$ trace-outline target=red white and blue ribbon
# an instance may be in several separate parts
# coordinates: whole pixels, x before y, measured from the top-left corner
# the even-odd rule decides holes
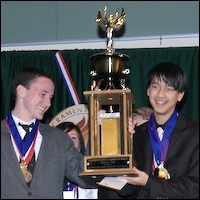
[[[74,184],[69,182],[69,183],[66,182],[68,181],[64,182],[63,189],[64,192],[68,192],[69,193],[70,191],[70,195],[72,191],[73,194],[73,199],[79,199],[78,186]],[[69,196],[69,194],[66,195]],[[68,197],[67,199],[69,199]]]
[[[69,93],[74,105],[76,105],[80,104],[80,100],[77,92],[71,77],[63,58],[61,53],[59,50],[58,52],[54,54],[54,57],[58,67],[61,73],[62,77],[64,81],[64,83]]]

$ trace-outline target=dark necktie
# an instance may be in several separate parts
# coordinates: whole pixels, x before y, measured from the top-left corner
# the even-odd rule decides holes
[[[24,135],[23,141],[25,141],[25,140],[28,135],[30,131],[30,128],[32,128],[34,124],[35,123],[31,123],[30,125],[25,124],[21,124],[20,121],[18,125],[21,126],[22,126],[22,127],[26,132],[25,137]]]

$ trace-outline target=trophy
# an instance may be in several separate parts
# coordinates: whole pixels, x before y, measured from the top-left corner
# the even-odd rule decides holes
[[[107,48],[105,52],[91,56],[91,61],[92,65],[90,74],[93,78],[90,91],[84,91],[83,93],[88,100],[89,104],[89,156],[85,156],[84,161],[84,170],[80,175],[83,179],[93,181],[93,185],[97,184],[106,176],[112,176],[125,175],[129,174],[134,175],[133,167],[135,164],[132,154],[133,149],[132,140],[132,135],[128,130],[128,121],[129,117],[132,117],[132,106],[134,99],[131,90],[126,87],[125,80],[126,75],[130,73],[130,70],[125,67],[126,62],[129,58],[127,55],[114,51],[112,47],[112,32],[121,28],[125,21],[126,16],[123,8],[120,17],[118,14],[118,9],[114,15],[107,16],[107,8],[105,6],[103,18],[99,10],[96,21],[100,27],[107,31]],[[102,109],[105,113],[98,114]],[[99,118],[101,122],[99,125]]]

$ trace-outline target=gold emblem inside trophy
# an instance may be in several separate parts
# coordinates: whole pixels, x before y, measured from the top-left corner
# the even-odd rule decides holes
[[[105,52],[92,55],[91,58],[91,70],[90,74],[92,78],[91,90],[83,93],[88,100],[89,106],[89,156],[85,156],[84,165],[84,171],[80,174],[83,179],[88,180],[93,179],[94,183],[98,184],[105,176],[112,176],[125,175],[129,174],[134,175],[133,167],[135,164],[132,154],[133,149],[132,142],[132,134],[129,133],[128,128],[128,118],[132,116],[132,107],[134,100],[131,90],[126,87],[125,78],[130,72],[130,70],[126,68],[126,63],[129,59],[129,57],[122,53],[113,50],[112,34],[114,30],[119,30],[124,24],[126,17],[123,7],[120,17],[117,9],[116,14],[107,16],[107,7],[105,7],[103,17],[99,10],[96,21],[99,26],[107,32],[107,48]],[[104,113],[100,114],[101,124],[99,124],[98,114],[99,110],[104,110]]]

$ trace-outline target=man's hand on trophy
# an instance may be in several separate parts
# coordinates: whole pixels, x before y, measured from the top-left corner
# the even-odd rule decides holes
[[[137,124],[137,122],[130,117],[128,119],[128,129],[131,134],[134,134],[135,132],[135,130],[134,130]]]
[[[106,110],[100,109],[97,113],[97,123],[98,125],[102,125],[102,114],[105,114],[106,112]]]

